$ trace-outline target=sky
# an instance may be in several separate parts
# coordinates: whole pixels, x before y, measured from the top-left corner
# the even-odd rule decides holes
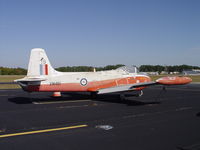
[[[45,49],[48,56],[53,67],[70,66],[84,65],[91,66],[102,66],[120,64],[131,65],[135,65],[139,66],[144,64],[157,65],[179,65],[184,64],[200,66],[200,0],[0,0],[0,66],[9,67],[20,67],[27,68],[31,48],[41,48]]]

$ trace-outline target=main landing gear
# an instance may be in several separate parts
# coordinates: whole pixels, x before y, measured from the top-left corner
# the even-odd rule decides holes
[[[139,93],[137,93],[133,95],[130,96],[141,97],[143,95],[143,91],[141,90],[140,89]],[[121,93],[120,95],[120,99],[123,100],[127,100],[125,94],[126,93]]]
[[[97,94],[98,96],[97,92],[91,92],[90,94],[90,98],[93,99],[97,99]]]
[[[163,86],[162,89],[155,98],[156,101],[162,101],[162,98],[164,98],[164,94],[167,92],[166,87],[167,86]]]

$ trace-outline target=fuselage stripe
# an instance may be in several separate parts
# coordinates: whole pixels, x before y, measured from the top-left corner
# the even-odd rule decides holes
[[[40,75],[43,75],[43,66],[44,65],[40,64]]]
[[[48,75],[48,64],[45,64],[45,75]]]

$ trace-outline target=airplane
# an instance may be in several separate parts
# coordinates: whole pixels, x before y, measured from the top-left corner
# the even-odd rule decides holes
[[[168,77],[168,76],[160,78],[153,82],[150,77],[146,75],[139,72],[137,66],[124,66],[114,70],[103,71],[85,72],[60,72],[55,70],[51,65],[44,49],[39,48],[35,48],[31,50],[29,63],[28,68],[27,76],[21,79],[13,80],[21,86],[24,91],[31,92],[53,92],[53,97],[60,97],[62,92],[90,92],[92,97],[96,97],[98,94],[102,94],[119,92],[121,97],[123,98],[125,92],[139,91],[139,96],[143,96],[143,89],[149,86],[154,85],[181,85],[191,83],[192,79],[188,77],[182,77],[178,76]]]

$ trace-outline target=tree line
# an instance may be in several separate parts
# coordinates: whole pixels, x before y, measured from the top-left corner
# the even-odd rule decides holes
[[[118,64],[116,65],[108,65],[104,67],[100,67],[84,66],[72,66],[62,67],[56,68],[57,71],[66,72],[92,72],[94,71],[94,67],[96,71],[100,71],[111,70],[116,69],[125,65],[121,64]]]
[[[161,73],[162,71],[171,72],[182,72],[183,70],[200,69],[200,67],[196,66],[184,65],[164,66],[160,65],[141,65],[139,68],[140,71],[143,72],[157,72]],[[101,71],[117,69],[118,68],[124,66],[123,64],[119,64],[115,65],[108,65],[104,67],[100,67],[86,66],[70,66],[54,68],[58,71],[65,72],[93,72],[95,67],[96,72],[97,71]],[[0,67],[0,75],[25,75],[27,74],[27,70],[23,68],[14,68]]]
[[[55,68],[55,70],[63,72],[92,72],[94,71],[94,67],[90,66],[67,66],[65,67],[61,67]],[[0,67],[0,75],[25,75],[27,74],[27,70],[23,68],[12,68],[4,67]],[[116,69],[122,66],[125,66],[122,64],[118,64],[116,65],[108,65],[104,67],[95,67],[95,70],[98,71],[109,70]]]
[[[26,75],[27,74],[27,70],[23,68],[14,68],[0,67],[0,75]]]
[[[171,72],[181,72],[185,70],[200,69],[200,67],[196,66],[184,65],[179,65],[169,66],[153,65],[141,65],[139,68],[141,72],[157,72],[161,73],[163,71],[170,73]]]

